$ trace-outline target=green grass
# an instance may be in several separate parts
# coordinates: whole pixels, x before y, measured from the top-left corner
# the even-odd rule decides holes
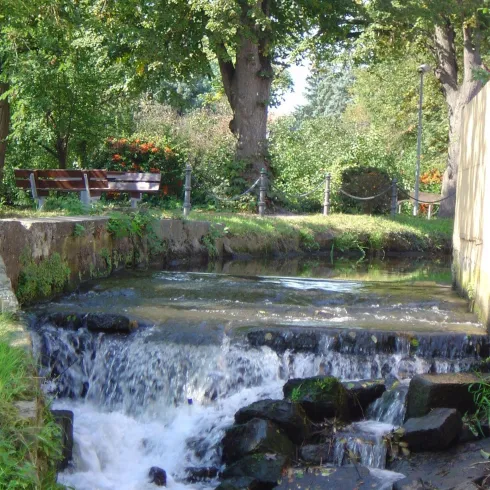
[[[351,215],[337,214],[326,217],[319,215],[289,216],[279,216],[260,218],[255,214],[246,214],[203,211],[196,209],[190,213],[189,220],[204,220],[218,225],[213,233],[228,234],[234,236],[251,237],[258,240],[263,246],[264,251],[271,250],[282,251],[282,246],[288,240],[299,239],[302,249],[306,251],[314,251],[319,248],[315,240],[315,234],[329,231],[335,234],[334,252],[357,252],[361,254],[368,252],[394,249],[428,252],[436,252],[451,245],[453,221],[449,219],[436,219],[428,220],[422,217],[399,215],[394,219],[384,216]],[[130,208],[116,208],[110,204],[101,203],[89,210],[81,210],[75,200],[53,200],[52,207],[58,207],[52,210],[48,207],[43,211],[0,207],[0,218],[39,218],[79,214],[102,215],[114,215],[115,210],[130,212]],[[147,210],[153,217],[182,219],[182,210],[171,209],[149,208],[143,206],[141,210]]]
[[[421,218],[401,215],[393,219],[382,216],[350,215],[338,214],[325,217],[321,215],[268,217],[260,219],[255,215],[250,215],[231,213],[214,213],[194,211],[189,216],[189,220],[205,220],[224,227],[225,233],[235,236],[253,236],[264,242],[272,242],[299,236],[300,240],[307,249],[315,250],[313,241],[315,234],[330,231],[335,235],[334,246],[336,250],[341,252],[354,251],[378,251],[392,248],[393,243],[405,245],[407,249],[419,251],[436,251],[447,246],[452,240],[453,221],[449,219],[437,219],[429,220]]]
[[[35,365],[30,353],[25,347],[13,345],[21,327],[14,317],[2,313],[0,317],[0,476],[0,488],[7,490],[47,490],[63,488],[56,484],[56,476],[55,465],[60,456],[60,436],[59,429],[52,420],[49,411],[45,408],[35,373]],[[15,403],[19,401],[38,399],[38,412],[36,420],[21,418]]]

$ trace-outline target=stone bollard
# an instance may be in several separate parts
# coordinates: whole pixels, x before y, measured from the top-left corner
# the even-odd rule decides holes
[[[186,166],[185,175],[184,195],[183,216],[188,218],[191,208],[191,180],[192,168],[188,163]]]
[[[267,180],[266,169],[262,168],[260,173],[259,202],[259,217],[264,217],[266,206]]]
[[[398,194],[397,183],[397,179],[393,178],[392,182],[392,186],[391,207],[391,216],[395,216],[396,215],[397,207]]]
[[[330,195],[331,179],[331,175],[329,172],[326,176],[325,185],[324,198],[323,211],[323,215],[327,217],[330,213]]]

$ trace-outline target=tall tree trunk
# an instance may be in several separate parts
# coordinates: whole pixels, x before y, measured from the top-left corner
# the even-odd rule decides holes
[[[455,212],[456,194],[456,189],[460,149],[460,137],[462,118],[462,112],[467,103],[478,93],[482,86],[481,82],[473,80],[473,69],[481,66],[482,61],[479,46],[479,32],[467,26],[463,26],[463,80],[458,84],[458,64],[455,43],[455,32],[453,26],[448,22],[445,26],[435,27],[434,50],[437,60],[436,75],[440,82],[448,106],[449,122],[449,143],[447,167],[443,177],[442,194],[443,200],[440,205],[439,216],[444,217],[453,217]]]
[[[68,141],[67,137],[58,137],[56,144],[56,152],[58,160],[58,164],[60,169],[67,169],[68,145]]]
[[[230,130],[237,136],[236,158],[247,163],[247,170],[244,175],[249,181],[257,178],[262,168],[268,168],[267,129],[268,106],[270,97],[273,74],[272,64],[270,56],[266,54],[266,40],[252,39],[253,36],[243,35],[240,41],[236,54],[235,62],[223,59],[223,52],[227,52],[223,46],[221,56],[218,56],[223,85],[233,113],[233,118],[230,124]],[[260,2],[263,8],[267,8],[267,1]],[[249,21],[245,12],[243,22]]]
[[[5,164],[5,160],[7,145],[6,139],[9,133],[10,119],[10,107],[8,99],[2,99],[0,102],[0,188],[2,184]],[[0,97],[7,92],[8,88],[8,84],[4,83],[0,83]]]

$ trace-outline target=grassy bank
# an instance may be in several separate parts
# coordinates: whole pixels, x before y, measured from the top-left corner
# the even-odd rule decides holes
[[[63,488],[56,484],[56,462],[61,455],[60,431],[51,418],[49,410],[45,407],[36,374],[34,362],[26,346],[16,345],[15,339],[20,328],[14,317],[1,313],[0,318],[0,479],[0,488],[8,490],[47,490]],[[37,400],[37,412],[31,417],[23,417],[17,402]]]
[[[197,209],[192,211],[188,219],[209,221],[216,225],[210,240],[226,236],[246,238],[262,245],[265,251],[284,251],[286,241],[298,240],[302,251],[314,251],[319,249],[318,236],[329,232],[334,237],[332,251],[337,254],[354,252],[362,254],[392,251],[402,252],[409,251],[436,253],[449,252],[451,248],[453,221],[448,219],[428,219],[399,214],[393,219],[387,216],[352,215],[336,214],[326,217],[319,215],[309,215],[273,216],[260,218],[255,214],[226,213],[203,211]],[[116,208],[102,203],[89,210],[83,209],[78,201],[73,199],[59,199],[59,209],[36,211],[32,209],[0,208],[0,218],[38,218],[86,214],[115,216],[133,212],[128,208]],[[137,212],[147,213],[156,218],[167,218],[182,219],[182,211],[143,207]]]
[[[337,214],[325,217],[321,215],[268,217],[260,219],[253,215],[216,213],[193,211],[188,219],[209,221],[217,225],[216,234],[247,237],[265,244],[265,248],[280,249],[281,241],[290,238],[299,237],[302,250],[316,251],[319,247],[317,237],[327,232],[333,235],[332,251],[336,253],[354,252],[365,253],[387,251],[412,251],[436,253],[448,252],[452,241],[453,221],[448,219],[437,219],[429,220],[417,217],[399,215],[394,219],[382,216],[352,215]]]

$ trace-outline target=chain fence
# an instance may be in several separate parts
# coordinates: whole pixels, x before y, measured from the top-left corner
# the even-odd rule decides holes
[[[266,170],[262,169],[260,176],[250,187],[243,192],[230,197],[224,196],[219,196],[211,192],[207,192],[200,186],[199,186],[209,198],[226,203],[232,203],[251,193],[259,185],[259,197],[258,201],[259,215],[264,217],[266,206],[266,200],[268,191],[272,191],[287,202],[288,201],[306,198],[324,188],[323,215],[330,215],[331,197],[332,193],[331,184],[331,178],[330,174],[326,174],[324,179],[315,184],[308,192],[293,194],[288,194],[283,191],[275,184],[268,185],[269,181]],[[392,216],[397,215],[397,208],[399,204],[399,194],[405,196],[413,202],[420,204],[426,204],[433,205],[454,197],[455,193],[449,195],[436,200],[428,201],[420,199],[416,199],[411,194],[400,187],[396,179],[393,179],[390,185],[377,194],[370,196],[357,196],[350,193],[342,187],[338,187],[335,191],[357,201],[370,201],[379,198],[387,193],[391,191],[391,207],[390,211]],[[191,207],[190,197],[191,187],[191,169],[188,164],[186,171],[184,190],[184,216],[187,216]]]

